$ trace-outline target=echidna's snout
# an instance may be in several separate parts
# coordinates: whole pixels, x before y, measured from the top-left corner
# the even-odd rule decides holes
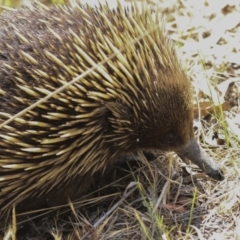
[[[201,168],[208,176],[216,180],[220,181],[224,180],[224,176],[221,170],[217,164],[214,161],[204,150],[196,141],[195,139],[191,139],[189,143],[177,152],[180,156],[185,157]]]

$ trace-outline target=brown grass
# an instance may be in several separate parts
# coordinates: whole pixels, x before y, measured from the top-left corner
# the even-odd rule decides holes
[[[239,211],[240,188],[239,184],[240,154],[240,111],[239,107],[240,91],[240,12],[239,1],[225,1],[213,0],[209,1],[173,0],[153,0],[148,3],[154,9],[158,3],[163,14],[170,37],[176,42],[183,60],[183,65],[191,77],[194,86],[196,109],[195,120],[196,135],[208,151],[222,167],[226,178],[223,182],[216,182],[208,178],[203,174],[197,173],[198,169],[193,166],[189,167],[182,163],[177,156],[171,153],[164,155],[159,153],[154,161],[147,162],[144,155],[139,153],[140,161],[127,167],[117,166],[111,172],[105,182],[100,184],[101,189],[92,197],[71,203],[63,210],[48,211],[39,219],[28,219],[32,230],[23,227],[22,237],[17,239],[92,239],[97,240],[142,239],[240,239],[240,222]],[[16,222],[13,222],[12,226],[6,232],[4,240],[15,239]],[[226,101],[231,102],[225,108]],[[18,223],[21,227],[23,223]]]

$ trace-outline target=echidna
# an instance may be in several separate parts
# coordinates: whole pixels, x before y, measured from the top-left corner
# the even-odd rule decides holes
[[[107,6],[96,8],[85,6],[44,8],[36,6],[30,8],[24,7],[16,11],[6,12],[0,16],[0,97],[0,206],[2,211],[7,211],[14,205],[18,206],[27,199],[34,204],[42,197],[46,199],[56,198],[66,201],[84,190],[95,171],[104,171],[119,155],[138,150],[158,149],[165,151],[173,151],[189,159],[214,179],[223,180],[223,174],[219,168],[194,139],[192,95],[190,81],[177,58],[173,42],[170,41],[164,32],[158,11],[154,15],[147,9],[125,9],[119,4],[118,9],[112,10]],[[86,75],[77,79],[73,84],[65,86],[68,82],[95,66],[95,68]],[[59,92],[37,104],[35,103],[59,88],[63,88]],[[23,112],[32,104],[36,106]],[[95,65],[104,60],[105,64]]]

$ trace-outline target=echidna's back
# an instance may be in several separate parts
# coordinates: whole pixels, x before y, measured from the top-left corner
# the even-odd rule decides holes
[[[81,67],[75,52],[73,45],[80,45],[73,36],[79,36],[80,31],[87,38],[82,40],[85,46],[78,46],[86,52],[90,43],[91,38],[94,27],[99,27],[100,23],[89,24],[89,21],[93,20],[96,13],[88,7],[79,7],[79,9],[65,8],[59,8],[55,7],[47,11],[40,8],[29,9],[25,7],[15,12],[10,12],[0,15],[0,74],[1,78],[0,85],[0,124],[58,88],[86,70],[90,66],[85,62]],[[0,146],[0,189],[0,206],[6,211],[14,203],[21,202],[21,209],[31,209],[67,203],[68,199],[76,199],[83,190],[89,186],[92,176],[87,173],[73,176],[68,172],[73,171],[67,165],[64,171],[64,164],[67,164],[71,154],[63,157],[55,158],[57,152],[62,150],[66,147],[74,144],[75,138],[66,139],[66,143],[58,142],[46,145],[55,152],[49,155],[48,151],[38,152],[37,148],[42,146],[41,141],[59,132],[67,129],[66,125],[69,123],[69,130],[75,125],[70,123],[73,119],[80,102],[93,103],[76,88],[67,92],[62,93],[32,110],[30,114],[25,114],[8,124],[0,130],[1,141]],[[79,129],[85,125],[87,120],[76,122],[75,127]],[[47,117],[49,111],[55,114],[65,114],[65,117]],[[78,114],[94,110],[94,106],[91,110],[79,109]],[[55,178],[54,184],[48,184],[48,180],[43,179]],[[80,154],[76,155],[75,161],[79,160]],[[33,172],[25,170],[32,168],[36,168]],[[24,152],[24,148],[33,148]],[[8,187],[10,183],[17,186]],[[69,99],[76,99],[70,103]],[[84,151],[81,155],[84,157]]]
[[[26,84],[27,88],[40,87],[45,87],[46,83],[52,91],[61,86],[58,76],[61,76],[63,81],[68,81],[78,74],[84,72],[76,68],[74,73],[66,70],[53,59],[45,54],[46,51],[50,53],[61,60],[63,65],[74,68],[77,62],[72,58],[74,39],[69,35],[69,31],[73,32],[77,35],[82,31],[86,34],[87,39],[91,40],[91,34],[93,31],[93,25],[87,24],[86,19],[91,20],[93,12],[89,9],[84,10],[90,15],[86,18],[76,9],[55,7],[47,11],[40,8],[33,8],[33,11],[25,7],[16,11],[8,12],[0,16],[0,69],[0,73],[2,80],[0,83],[0,89],[6,92],[1,99],[0,111],[8,113],[15,114],[21,110],[29,106],[30,103],[38,100],[37,96],[32,95],[28,93],[24,95],[24,91],[19,92],[19,90],[13,86],[17,84],[16,77],[20,84]],[[16,97],[22,98],[26,97],[29,101],[24,102],[16,101]],[[26,57],[30,56],[38,62],[37,64]],[[42,71],[42,75],[38,73],[35,71]],[[86,45],[89,42],[83,40]],[[85,51],[89,46],[85,46]]]

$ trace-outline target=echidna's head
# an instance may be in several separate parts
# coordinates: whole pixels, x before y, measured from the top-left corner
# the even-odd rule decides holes
[[[113,131],[116,135],[116,139],[119,139],[120,145],[128,149],[157,149],[167,151],[177,151],[187,144],[193,136],[193,114],[191,94],[190,84],[188,79],[184,72],[180,73],[181,68],[175,70],[175,72],[168,68],[164,69],[148,69],[148,73],[151,72],[148,82],[141,73],[135,73],[142,77],[142,85],[136,84],[131,92],[131,86],[127,91],[129,104],[121,100],[114,103],[108,103],[107,105],[112,113],[109,117]],[[114,138],[111,139],[115,142]]]
[[[139,71],[135,77],[135,88],[129,84],[127,94],[122,99],[115,102],[111,102],[106,104],[111,113],[108,120],[110,122],[111,128],[113,134],[109,134],[109,141],[113,143],[116,147],[126,151],[145,149],[157,149],[167,151],[174,151],[183,157],[187,158],[204,170],[209,176],[217,180],[224,180],[222,172],[212,159],[206,153],[194,139],[193,126],[193,112],[190,83],[186,75],[179,65],[176,62],[174,66],[175,69],[171,68],[171,64],[165,68],[159,64],[152,64],[155,68],[149,68],[145,76],[143,72]]]

